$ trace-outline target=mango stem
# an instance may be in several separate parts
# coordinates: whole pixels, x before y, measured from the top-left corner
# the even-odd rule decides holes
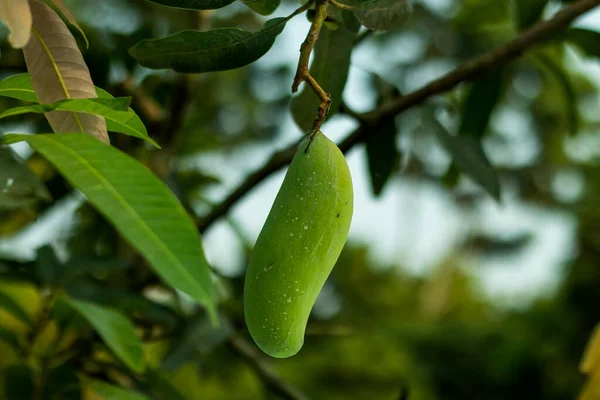
[[[320,129],[329,112],[332,100],[330,95],[322,88],[310,73],[309,68],[309,60],[324,22],[327,16],[328,0],[316,0],[315,5],[315,15],[307,36],[300,49],[300,56],[297,70],[292,85],[292,92],[297,93],[300,83],[306,82],[314,91],[321,101],[313,125],[310,136],[309,147],[316,134]]]

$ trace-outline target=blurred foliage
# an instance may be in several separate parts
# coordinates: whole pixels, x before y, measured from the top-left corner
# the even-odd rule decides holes
[[[265,360],[262,355],[250,355],[237,346],[235,338],[249,339],[243,323],[242,298],[243,275],[214,277],[220,298],[221,325],[213,328],[203,310],[190,305],[189,299],[165,286],[97,211],[79,198],[47,161],[35,154],[23,160],[10,156],[10,168],[23,168],[25,194],[0,209],[0,242],[37,230],[34,222],[56,210],[58,202],[78,199],[75,222],[63,231],[54,232],[51,245],[37,249],[31,257],[5,248],[0,256],[0,399],[272,399],[279,398],[262,366],[312,399],[546,399],[600,399],[599,336],[587,344],[600,319],[600,200],[598,86],[579,65],[599,55],[599,43],[591,31],[570,31],[567,46],[560,36],[472,86],[465,85],[384,125],[380,140],[366,145],[374,193],[381,194],[385,184],[406,177],[421,182],[434,182],[456,201],[469,232],[432,271],[420,277],[409,273],[400,262],[383,266],[371,259],[370,249],[349,243],[318,301],[308,327],[305,347],[297,356],[284,360]],[[264,19],[238,1],[221,10],[189,12],[163,7],[143,0],[90,2],[65,0],[91,43],[84,55],[95,83],[116,96],[133,96],[133,107],[163,150],[158,151],[131,137],[111,135],[112,144],[144,163],[164,180],[194,217],[203,217],[213,194],[229,192],[224,177],[208,165],[214,157],[241,158],[256,148],[273,150],[290,118],[292,68],[285,62],[256,63],[236,70],[200,75],[180,75],[170,71],[151,71],[139,66],[127,50],[141,39],[169,35],[184,29],[206,29],[235,26],[252,32],[261,29]],[[469,165],[439,155],[440,147],[431,119],[432,111],[451,137],[473,137],[491,160],[499,180],[521,202],[547,210],[567,213],[577,220],[577,252],[563,268],[560,284],[553,293],[517,310],[496,304],[480,289],[470,259],[513,256],[534,240],[528,231],[506,237],[469,225],[469,217],[476,219],[487,198],[467,180]],[[365,35],[354,50],[370,49],[383,60],[359,58],[353,66],[370,72],[369,88],[375,103],[424,83],[421,70],[446,70],[510,40],[560,2],[533,0],[465,0],[448,2],[441,11],[416,1],[411,15],[398,30]],[[114,310],[134,321],[149,369],[144,373],[132,373],[118,360],[86,321],[55,298],[58,293]],[[26,71],[22,54],[2,42],[0,72],[3,76]],[[1,130],[48,131],[48,125],[41,115],[3,121]],[[581,193],[569,198],[554,184],[565,170],[573,172],[583,180]],[[527,132],[507,135],[502,112],[519,112],[531,121]],[[517,160],[509,155],[529,145],[532,156]],[[403,138],[412,138],[408,154],[395,147]],[[417,50],[399,56],[408,37]],[[15,100],[0,98],[0,109],[22,104]],[[248,243],[243,231],[231,221],[247,251]],[[298,6],[297,1],[281,1],[288,11]]]

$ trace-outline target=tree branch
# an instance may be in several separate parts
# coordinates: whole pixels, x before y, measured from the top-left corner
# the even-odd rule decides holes
[[[329,111],[330,106],[332,102],[330,95],[323,89],[310,73],[309,68],[309,62],[310,56],[318,39],[322,27],[327,16],[328,0],[316,0],[315,15],[309,31],[305,40],[301,45],[299,62],[292,86],[292,93],[297,92],[301,82],[306,82],[312,89],[319,98],[321,102],[318,108],[311,132],[311,142],[313,137],[320,129]]]
[[[432,82],[421,89],[384,104],[371,112],[360,114],[363,121],[360,127],[347,136],[339,145],[340,149],[344,152],[376,133],[378,125],[387,118],[397,115],[410,108],[421,104],[434,95],[443,93],[452,89],[461,83],[474,80],[481,75],[515,60],[531,47],[550,38],[555,34],[569,26],[575,19],[592,9],[600,5],[600,0],[578,0],[558,13],[551,19],[537,24],[522,33],[515,39],[507,44],[474,59],[466,63],[444,76]],[[264,166],[250,175],[245,182],[241,185],[220,204],[213,209],[211,213],[199,222],[198,227],[203,232],[218,219],[228,213],[232,206],[260,182],[289,163],[295,154],[297,145],[295,144],[274,154]]]
[[[295,387],[286,382],[273,372],[269,366],[262,361],[261,355],[252,344],[248,343],[241,335],[234,334],[229,341],[231,348],[243,358],[253,369],[259,376],[270,391],[286,400],[308,400],[308,397]]]
[[[600,5],[600,0],[580,0],[565,8],[551,19],[537,24],[522,33],[514,40],[496,49],[462,65],[448,74],[421,89],[393,101],[365,115],[369,119],[378,119],[388,116],[396,115],[414,106],[422,103],[431,96],[445,92],[455,87],[462,82],[471,81],[488,72],[513,61],[518,58],[527,50],[534,45],[550,38],[560,31],[568,27],[575,19],[596,7]]]

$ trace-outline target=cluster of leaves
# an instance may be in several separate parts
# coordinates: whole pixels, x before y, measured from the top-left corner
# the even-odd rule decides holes
[[[135,97],[114,97],[92,83],[105,87],[110,63],[102,64],[110,50],[94,48],[97,38],[90,34],[91,48],[84,59],[67,24],[79,28],[60,0],[20,0],[8,11],[0,6],[0,17],[12,32],[11,43],[23,50],[28,73],[13,74],[0,82],[0,95],[12,102],[0,115],[0,119],[30,114],[44,114],[53,131],[62,134],[5,135],[5,144],[25,141],[39,153],[26,163],[9,147],[0,147],[0,209],[11,233],[33,220],[27,213],[41,201],[64,196],[71,189],[57,188],[60,176],[40,180],[36,162],[58,173],[85,196],[91,206],[81,208],[82,221],[70,244],[71,258],[62,263],[50,248],[39,249],[36,262],[7,261],[0,270],[7,283],[0,293],[3,323],[0,331],[1,351],[10,355],[4,361],[4,392],[6,399],[81,398],[83,391],[116,399],[191,398],[201,392],[208,398],[257,398],[263,392],[260,383],[239,357],[235,331],[241,328],[240,281],[212,278],[192,215],[199,182],[215,182],[209,176],[162,170],[147,160],[152,172],[141,163],[164,149],[168,153],[193,153],[199,147],[224,147],[224,137],[209,138],[212,120],[222,104],[206,105],[200,97],[204,111],[186,113],[180,120],[165,124],[164,117],[148,118],[156,104]],[[361,252],[342,259],[333,283],[345,306],[321,335],[316,322],[305,354],[278,365],[282,375],[318,398],[379,398],[396,394],[404,383],[414,391],[415,398],[465,398],[476,392],[496,394],[490,397],[557,398],[574,392],[580,383],[572,370],[548,392],[539,388],[556,376],[537,365],[540,359],[556,363],[564,355],[570,367],[592,325],[593,315],[583,315],[573,324],[579,334],[564,334],[572,348],[549,355],[533,354],[515,343],[519,332],[507,330],[496,337],[493,332],[502,325],[489,319],[492,306],[478,302],[460,277],[453,287],[465,296],[454,302],[417,281],[372,271]],[[597,31],[570,29],[514,66],[501,68],[475,80],[464,95],[447,97],[418,109],[421,124],[412,132],[424,136],[432,132],[453,159],[450,167],[434,177],[454,188],[462,171],[499,200],[501,175],[488,159],[481,142],[491,135],[490,117],[511,94],[510,84],[524,68],[541,73],[553,90],[538,103],[540,118],[561,108],[560,121],[548,121],[546,128],[575,135],[585,123],[578,112],[578,98],[585,87],[563,63],[563,43],[569,42],[591,57],[599,57]],[[227,71],[251,64],[269,51],[289,20],[305,10],[310,21],[312,1],[287,17],[270,19],[257,32],[228,27],[211,30],[187,29],[164,38],[150,39],[151,25],[121,40],[126,51],[118,57],[132,71],[136,65],[188,73]],[[310,73],[332,97],[331,116],[340,111],[353,51],[370,30],[398,29],[407,16],[408,2],[396,0],[355,0],[329,3],[327,19],[316,46]],[[514,11],[497,2],[467,2],[455,20],[458,27],[499,23],[494,17],[515,23],[492,39],[481,40],[474,29],[464,29],[472,47],[455,56],[467,59],[497,41],[504,41],[540,20],[548,0],[518,0]],[[405,130],[401,119],[387,117],[365,144],[373,191],[379,195],[399,168],[401,156],[396,143]],[[307,86],[290,104],[294,120],[303,131],[309,131],[319,100]],[[199,11],[232,6],[233,0],[150,0],[160,6]],[[199,83],[216,97],[222,82],[235,77],[237,102],[256,103],[256,99],[245,95],[246,76],[233,74]],[[372,73],[381,106],[400,96],[399,86]],[[492,340],[505,346],[509,356],[496,349],[505,365],[475,363]],[[151,76],[145,83],[159,103],[179,110],[187,106],[164,96],[165,81],[153,82]],[[242,1],[257,14],[268,15],[277,10],[279,0]],[[405,168],[408,174],[430,175],[426,157],[417,157]],[[458,374],[451,374],[435,360],[441,354],[451,362],[465,357]],[[571,312],[578,293],[595,293],[580,283],[565,296]],[[435,25],[440,22],[421,8],[416,10],[415,20]],[[526,317],[503,316],[502,323],[529,327]],[[176,128],[183,132],[177,140],[159,133],[157,127]],[[264,107],[281,113],[288,103],[286,96]],[[475,391],[458,378],[477,375],[480,386]],[[228,288],[217,313],[218,289],[213,280]],[[144,140],[147,146],[107,134],[120,133]],[[454,111],[460,109],[451,124],[439,118]],[[511,381],[509,377],[518,366],[527,372]],[[328,339],[338,323],[343,338]],[[204,308],[185,307],[190,297]],[[198,365],[211,371],[198,380]],[[179,185],[187,188],[175,196],[170,189]],[[595,377],[593,361],[583,369]],[[348,324],[363,333],[347,335]],[[563,309],[547,319],[567,316]],[[586,237],[585,242],[595,251],[593,238]],[[536,328],[533,337],[540,338],[544,330]],[[415,373],[414,365],[421,365],[425,372]],[[382,326],[373,334],[366,333],[374,326]],[[420,309],[419,296],[428,297]],[[517,390],[531,384],[531,392]],[[170,164],[157,156],[157,164]],[[544,196],[533,188],[531,196]],[[440,318],[446,323],[436,332]],[[400,375],[411,381],[397,382]],[[189,82],[175,84],[178,90]],[[439,305],[452,304],[450,311]]]

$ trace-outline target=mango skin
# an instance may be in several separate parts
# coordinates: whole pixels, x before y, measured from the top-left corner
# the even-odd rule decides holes
[[[347,239],[353,212],[353,188],[349,169],[344,156],[336,145],[320,132],[315,137],[307,152],[308,138],[301,143],[293,159],[251,255],[245,280],[244,297],[244,307],[246,323],[252,337],[258,346],[272,357],[283,358],[292,356],[300,350],[303,344],[306,325],[312,308],[326,280],[333,268]]]

